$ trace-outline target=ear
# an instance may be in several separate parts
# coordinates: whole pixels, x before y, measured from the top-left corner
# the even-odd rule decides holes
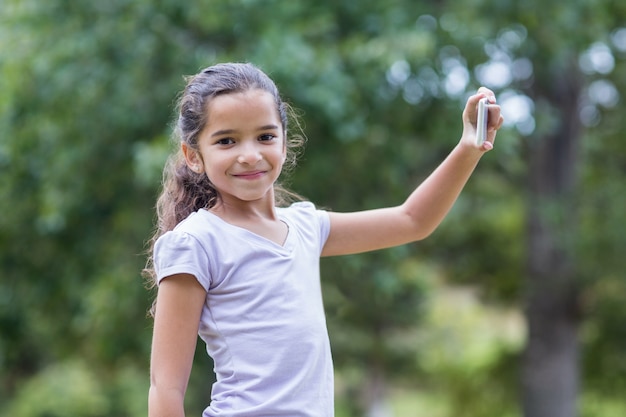
[[[201,173],[203,169],[203,162],[201,157],[199,153],[195,150],[190,147],[185,143],[181,143],[181,149],[183,154],[187,165],[192,171],[197,173]]]

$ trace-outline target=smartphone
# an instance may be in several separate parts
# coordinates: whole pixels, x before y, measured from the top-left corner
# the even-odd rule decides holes
[[[488,112],[488,98],[484,98],[479,101],[478,106],[477,124],[476,141],[477,145],[481,146],[486,139],[487,132]]]

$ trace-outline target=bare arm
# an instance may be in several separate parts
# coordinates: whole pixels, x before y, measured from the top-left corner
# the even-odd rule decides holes
[[[493,148],[496,132],[503,123],[499,106],[491,105],[489,111],[489,122],[487,139],[480,148],[475,142],[477,110],[478,101],[484,96],[493,97],[493,93],[487,89],[481,88],[478,93],[468,99],[463,115],[463,133],[460,142],[434,172],[412,192],[404,203],[399,206],[352,213],[329,213],[331,225],[330,234],[321,255],[330,256],[357,253],[395,246],[423,239],[433,232],[450,210],[483,154]]]
[[[158,291],[154,324],[151,359],[151,369],[149,399],[149,417],[184,417],[184,397],[191,370],[197,338],[200,316],[206,296],[205,290],[192,275],[182,274],[165,278],[161,283]]]

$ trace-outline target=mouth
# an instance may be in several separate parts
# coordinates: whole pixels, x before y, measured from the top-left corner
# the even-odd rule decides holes
[[[259,178],[265,175],[266,171],[256,170],[255,171],[251,171],[234,174],[231,175],[236,178],[250,180]]]

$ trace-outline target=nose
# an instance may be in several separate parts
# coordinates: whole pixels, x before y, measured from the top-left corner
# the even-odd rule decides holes
[[[238,163],[243,164],[254,165],[263,158],[256,142],[252,143],[242,143],[240,147],[240,151],[237,160]]]

